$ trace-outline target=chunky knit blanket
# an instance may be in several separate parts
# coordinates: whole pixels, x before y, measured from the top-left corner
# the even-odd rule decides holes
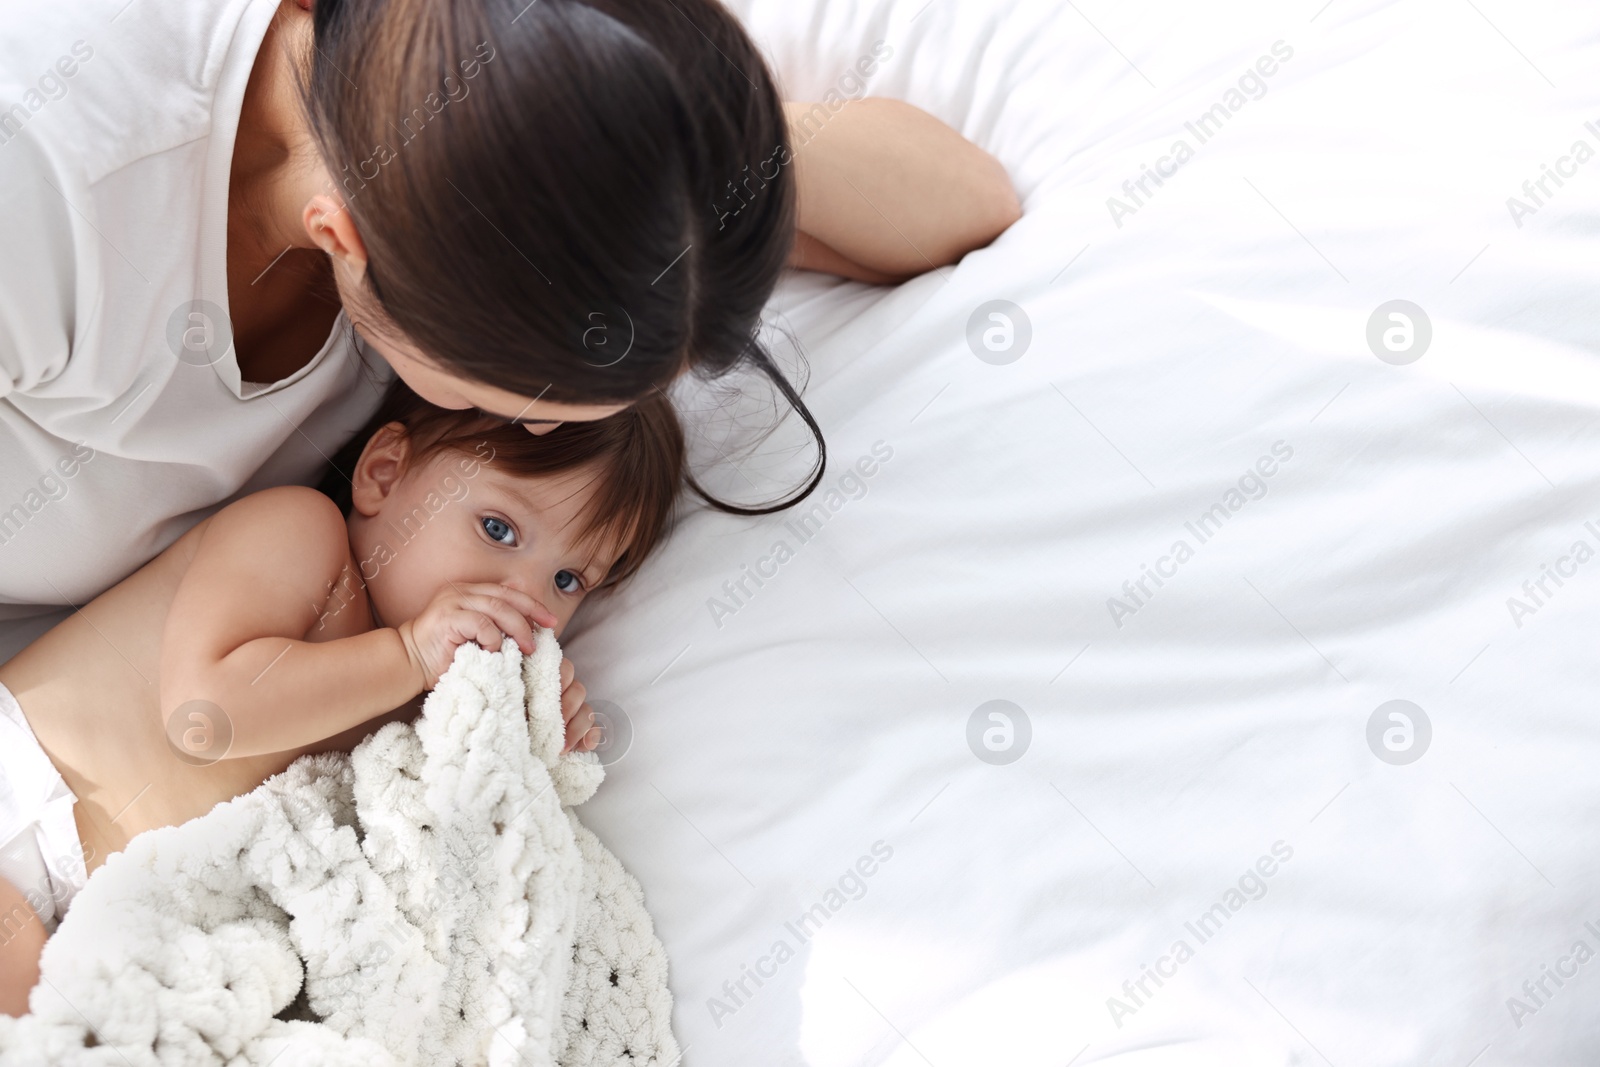
[[[0,1019],[0,1067],[226,1065],[230,1067],[382,1067],[386,1065],[671,1066],[679,1057],[672,1032],[666,961],[636,881],[571,812],[597,788],[604,771],[593,753],[562,754],[558,645],[544,629],[526,659],[509,640],[497,654],[463,645],[414,724],[389,723],[350,752],[304,757],[253,791],[185,824],[141,834],[93,874],[46,946],[28,1017]]]

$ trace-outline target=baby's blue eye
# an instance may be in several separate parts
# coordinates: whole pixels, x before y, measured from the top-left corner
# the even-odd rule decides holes
[[[481,525],[488,536],[494,541],[504,544],[515,544],[515,532],[507,522],[496,517],[486,515],[481,518]]]
[[[556,574],[555,579],[558,589],[563,592],[575,592],[580,590],[582,585],[580,577],[570,570],[562,570]],[[572,584],[571,589],[563,582],[563,575],[571,580]]]

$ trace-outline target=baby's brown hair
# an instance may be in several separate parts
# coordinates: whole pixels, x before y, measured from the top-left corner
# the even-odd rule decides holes
[[[633,575],[669,530],[675,502],[684,477],[685,449],[681,424],[669,399],[658,389],[619,413],[598,420],[565,422],[541,436],[474,409],[444,410],[421,399],[401,380],[395,379],[373,417],[331,460],[318,487],[348,515],[352,505],[350,475],[368,441],[383,426],[394,421],[403,425],[411,447],[411,461],[418,464],[446,449],[459,451],[515,476],[548,476],[592,468],[599,484],[582,516],[577,542],[592,553],[608,542],[626,546],[595,591],[614,588]],[[493,454],[487,461],[476,448],[480,442],[489,444]]]

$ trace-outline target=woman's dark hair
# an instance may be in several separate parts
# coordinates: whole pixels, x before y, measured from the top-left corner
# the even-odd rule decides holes
[[[612,589],[632,576],[668,531],[685,472],[685,442],[675,409],[664,394],[656,392],[616,414],[589,422],[566,422],[541,435],[472,409],[448,410],[428,404],[397,378],[390,386],[377,412],[328,464],[319,487],[348,517],[352,504],[351,475],[366,444],[382,426],[400,422],[411,445],[410,462],[421,463],[449,449],[482,461],[490,468],[518,476],[548,476],[583,470],[593,471],[597,482],[594,494],[580,515],[576,542],[592,554],[608,543],[626,546],[595,590]],[[487,460],[477,447],[486,442],[492,450]]]
[[[587,404],[641,403],[687,369],[714,379],[747,364],[767,376],[805,421],[820,448],[809,484],[791,500],[757,509],[715,501],[689,476],[688,485],[716,508],[739,514],[768,514],[806,498],[823,477],[827,452],[817,423],[758,336],[760,317],[791,251],[796,217],[792,151],[775,78],[745,30],[716,0],[317,0],[302,96],[320,152],[367,246],[367,290],[388,322],[447,372],[528,397]]]

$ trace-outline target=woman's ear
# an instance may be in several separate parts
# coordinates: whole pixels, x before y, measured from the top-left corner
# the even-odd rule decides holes
[[[367,250],[351,216],[341,198],[319,192],[308,200],[302,211],[302,225],[317,247],[332,257],[336,268],[342,270],[352,284],[359,285],[363,278],[367,262]]]
[[[370,517],[376,513],[395,488],[409,466],[411,458],[411,442],[403,424],[399,422],[390,422],[378,429],[367,442],[352,473],[352,505],[359,514]]]

